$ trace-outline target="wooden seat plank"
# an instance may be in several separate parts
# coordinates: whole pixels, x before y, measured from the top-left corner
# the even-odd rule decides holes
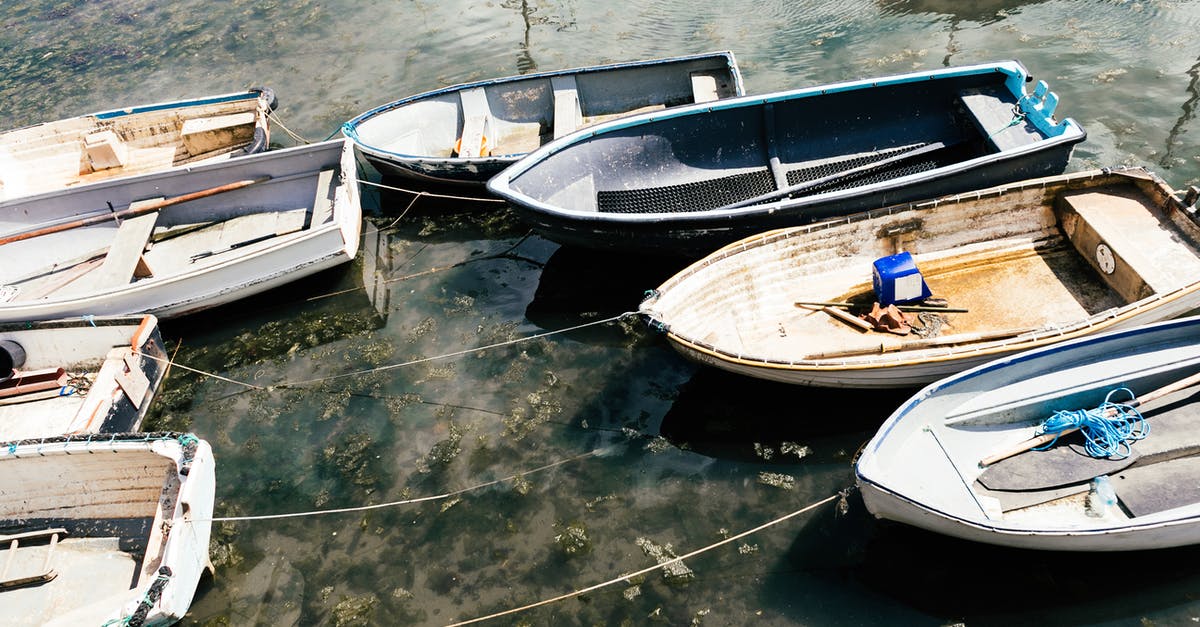
[[[694,102],[698,103],[709,102],[718,100],[717,78],[711,74],[705,73],[694,73],[690,75],[693,92]]]
[[[491,115],[485,90],[481,87],[460,91],[460,97],[463,113],[463,130],[459,140],[458,155],[465,158],[474,158],[483,156],[484,146],[490,123]]]
[[[582,122],[582,116],[575,77],[570,75],[550,77],[554,95],[554,112],[553,119],[555,140],[578,129]]]
[[[77,280],[60,289],[62,294],[76,294],[96,291],[129,284],[136,274],[144,276],[149,274],[149,268],[142,256],[152,233],[159,213],[154,211],[124,220],[118,228],[107,255],[99,268],[90,272],[86,280]],[[141,205],[161,200],[161,198],[135,202],[130,205],[131,210]]]

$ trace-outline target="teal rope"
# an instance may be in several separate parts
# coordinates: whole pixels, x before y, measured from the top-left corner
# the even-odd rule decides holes
[[[987,139],[990,139],[994,136],[1007,129],[1020,123],[1025,119],[1026,115],[1020,108],[1019,105],[1014,107],[1013,113],[1014,115],[1013,119],[1006,125],[994,131],[988,135]]]
[[[1119,460],[1130,456],[1130,443],[1145,438],[1149,433],[1149,426],[1142,415],[1130,405],[1110,402],[1114,393],[1125,392],[1134,400],[1134,394],[1127,388],[1119,388],[1110,391],[1101,406],[1088,410],[1060,410],[1044,422],[1039,430],[1039,434],[1055,433],[1055,438],[1049,444],[1031,450],[1045,450],[1053,446],[1064,431],[1077,429],[1085,436],[1085,450],[1092,457]]]

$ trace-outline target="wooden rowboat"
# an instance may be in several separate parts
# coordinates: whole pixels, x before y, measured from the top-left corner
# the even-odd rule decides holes
[[[361,210],[355,159],[349,141],[334,140],[202,165],[120,179],[0,203],[0,322],[58,319],[77,316],[151,313],[163,319],[196,312],[255,294],[354,259],[360,242]]]
[[[110,179],[262,152],[269,144],[269,115],[276,102],[273,91],[265,88],[199,98],[127,107],[68,118],[0,132],[0,201]]]
[[[343,134],[355,142],[365,159],[385,175],[424,183],[461,184],[481,187],[488,179],[530,151],[558,137],[599,122],[639,111],[656,111],[669,107],[743,95],[742,77],[731,52],[708,53],[541,72],[466,83],[417,94],[369,110],[342,125]]]
[[[1086,136],[1073,119],[1055,120],[1058,98],[1042,80],[1027,92],[1028,71],[1016,61],[1008,61],[852,81],[775,93],[734,98],[609,121],[539,148],[491,179],[487,185],[540,233],[565,245],[648,254],[695,257],[740,238],[772,228],[792,226],[903,202],[909,202],[1018,180],[1062,173],[1074,146]]]
[[[0,324],[0,442],[68,435],[137,432],[165,374],[167,357],[155,316],[148,315]]]
[[[1071,340],[998,359],[928,385],[899,407],[883,424],[864,449],[855,465],[858,485],[867,508],[878,517],[969,540],[1021,548],[1063,551],[1119,551],[1169,548],[1200,543],[1200,364],[1200,317],[1189,317]],[[1083,433],[1064,431],[1056,440],[1037,437],[1046,424],[1062,423],[1060,412],[1073,416],[1082,411],[1130,425],[1130,438],[1111,455],[1094,457],[1085,451]],[[1107,482],[1114,500],[1104,504],[1102,486]],[[1127,405],[1135,414],[1107,405]]]
[[[215,487],[214,461],[209,444],[188,434],[154,434],[115,435],[92,439],[55,438],[17,443],[0,448],[0,548],[0,597],[6,614],[30,625],[163,625],[177,622],[187,613],[204,569],[211,569],[208,554]]]
[[[1177,317],[1200,307],[1200,234],[1190,197],[1186,202],[1158,177],[1141,168],[1090,171],[1031,180],[964,194],[856,214],[834,221],[770,231],[731,244],[692,264],[658,287],[641,305],[641,313],[665,332],[673,348],[695,361],[755,377],[805,385],[858,388],[914,388],[994,358],[1080,336]],[[931,295],[949,307],[904,312],[908,329],[866,322],[862,316],[885,299],[887,282],[877,282],[877,261],[909,254],[917,272],[896,279],[924,281]],[[920,300],[902,306],[923,308]]]

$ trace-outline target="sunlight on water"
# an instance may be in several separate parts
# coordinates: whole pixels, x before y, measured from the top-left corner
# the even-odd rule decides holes
[[[368,190],[371,221],[384,230],[381,249],[367,252],[384,270],[364,279],[362,260],[263,298],[162,326],[177,362],[230,380],[173,369],[146,428],[190,429],[212,442],[218,462],[218,516],[285,514],[441,497],[393,507],[307,517],[216,523],[211,554],[217,576],[202,586],[184,625],[442,625],[550,598],[665,562],[826,498],[853,484],[853,457],[882,419],[910,394],[804,390],[705,370],[684,361],[630,312],[649,290],[680,269],[678,264],[565,250],[536,236],[501,205],[453,200],[411,202],[411,195]],[[324,138],[361,111],[418,92],[475,79],[607,62],[725,49],[735,52],[750,93],[1015,57],[1062,97],[1058,117],[1075,117],[1090,134],[1074,153],[1070,169],[1130,164],[1151,166],[1177,188],[1200,182],[1197,109],[1200,69],[1195,41],[1200,5],[1181,1],[809,0],[613,3],[521,0],[364,3],[266,0],[67,3],[10,2],[0,18],[0,123],[9,128],[106,108],[269,86],[280,98],[272,141],[281,147]],[[1138,585],[1112,587],[1113,565],[1088,558],[1014,554],[876,524],[852,495],[844,513],[832,504],[704,554],[572,599],[493,622],[534,625],[738,625],[1185,622],[1200,613],[1192,551],[1171,559],[1135,555],[1118,567],[1139,574]],[[535,334],[601,321],[606,323],[528,341]],[[372,303],[363,285],[387,296]]]

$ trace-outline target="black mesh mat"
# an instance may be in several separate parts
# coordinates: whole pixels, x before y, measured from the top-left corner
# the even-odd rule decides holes
[[[630,190],[601,191],[597,193],[598,211],[608,213],[679,213],[711,210],[774,191],[775,185],[769,170],[765,169],[704,181],[676,185]],[[846,189],[936,169],[945,163],[937,157],[944,151],[938,150],[924,155],[920,161],[900,161],[855,175],[805,189],[799,194]],[[787,184],[791,186],[818,179],[883,160],[920,147],[909,145],[831,162],[818,166],[797,168],[787,173]]]
[[[598,211],[610,213],[654,213],[658,212],[679,213],[712,210],[742,200],[770,192],[775,189],[773,178],[768,168],[727,177],[677,185],[629,190],[601,191],[597,193]]]

